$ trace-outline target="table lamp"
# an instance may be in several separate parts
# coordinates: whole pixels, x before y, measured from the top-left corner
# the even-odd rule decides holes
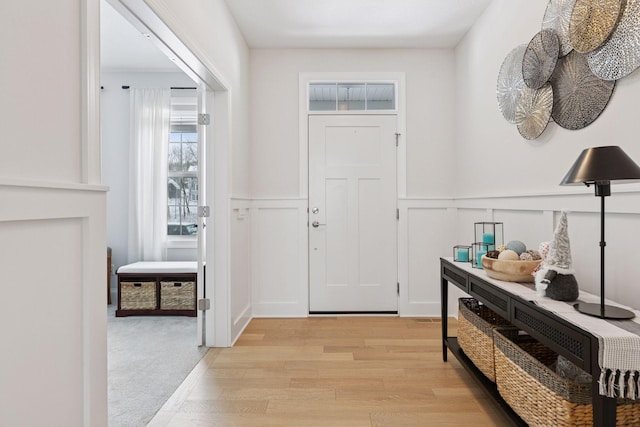
[[[595,188],[595,196],[601,198],[600,280],[600,303],[585,303],[581,302],[574,305],[575,309],[582,313],[600,318],[615,319],[630,319],[636,316],[632,312],[615,306],[605,305],[605,197],[611,195],[610,183],[615,181],[640,180],[640,168],[619,146],[606,146],[584,149],[580,155],[559,185],[568,185],[585,184],[588,188],[592,183]]]

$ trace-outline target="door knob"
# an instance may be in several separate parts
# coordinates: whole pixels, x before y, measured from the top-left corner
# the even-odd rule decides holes
[[[317,207],[313,207],[312,209],[312,213],[315,214],[317,214],[319,212],[319,208]]]
[[[322,225],[323,226],[327,224],[322,224],[317,221],[313,221],[312,224],[313,227],[316,228]]]

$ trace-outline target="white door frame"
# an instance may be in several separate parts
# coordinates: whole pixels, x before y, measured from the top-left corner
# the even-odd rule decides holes
[[[355,111],[348,112],[330,111],[324,112],[316,111],[310,112],[308,108],[308,84],[314,82],[358,82],[391,81],[397,82],[397,90],[396,111],[387,113],[397,115],[397,128],[400,135],[397,156],[397,199],[406,198],[406,129],[406,74],[402,72],[301,72],[299,76],[299,180],[300,186],[299,191],[300,197],[306,199],[308,208],[309,195],[308,191],[309,179],[309,130],[308,125],[309,115],[328,114],[332,115],[341,114],[365,114],[380,115],[386,113],[379,111]],[[303,299],[306,304],[306,312],[309,312],[309,247],[307,243],[307,257],[306,272],[307,282],[303,292]],[[406,299],[406,292],[402,292],[404,285],[400,283],[401,295],[398,302],[398,315],[402,315],[401,310],[405,304],[401,303],[402,299]],[[398,274],[400,274],[402,264],[398,261]],[[400,231],[397,235],[399,240]]]
[[[189,49],[172,31],[170,25],[174,27],[179,23],[166,21],[172,16],[167,10],[162,19],[142,0],[107,0],[114,8],[140,30],[150,34],[152,40],[161,51],[175,59],[175,63],[204,91],[208,110],[212,113],[212,132],[206,132],[206,181],[207,201],[214,206],[211,216],[207,222],[210,228],[206,240],[208,273],[204,285],[204,296],[212,302],[208,315],[204,317],[205,336],[201,344],[210,347],[227,347],[232,345],[231,340],[230,318],[229,229],[230,220],[229,209],[230,192],[229,167],[230,158],[229,145],[231,124],[229,111],[231,107],[230,103],[229,86],[211,63],[204,62]],[[99,70],[100,62],[99,47],[93,44],[87,52],[87,61]],[[90,132],[99,134],[99,121],[89,120]],[[99,21],[89,33],[99,41]],[[100,85],[98,78],[92,85],[91,91],[98,97]]]

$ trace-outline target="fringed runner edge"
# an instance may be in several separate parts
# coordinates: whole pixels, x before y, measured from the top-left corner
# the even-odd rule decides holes
[[[619,370],[603,369],[600,376],[599,383],[599,394],[605,396],[613,398],[624,398],[636,400],[636,399],[640,398],[640,372],[636,371],[629,371],[623,372]]]

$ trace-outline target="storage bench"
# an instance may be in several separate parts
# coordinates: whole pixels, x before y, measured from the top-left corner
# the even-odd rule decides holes
[[[118,281],[118,306],[116,312],[116,317],[121,317],[133,315],[179,315],[196,317],[197,281],[197,262],[138,262],[119,267],[117,271]]]

